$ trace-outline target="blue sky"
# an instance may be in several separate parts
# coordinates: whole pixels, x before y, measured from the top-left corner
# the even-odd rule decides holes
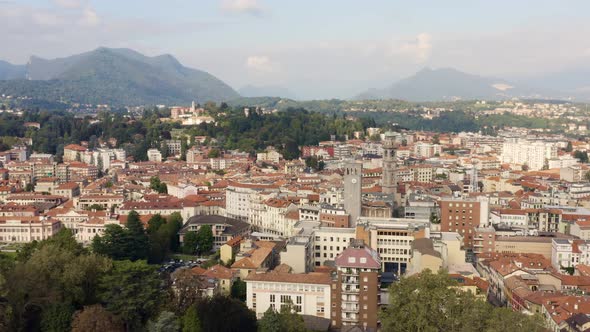
[[[276,85],[289,88],[294,94],[304,98],[350,97],[370,87],[383,87],[424,67],[452,67],[475,74],[514,78],[559,70],[589,62],[590,51],[590,1],[568,1],[522,0],[518,1],[438,0],[427,1],[343,0],[120,0],[0,0],[0,38],[3,42],[0,58],[15,63],[25,63],[30,55],[52,58],[90,50],[100,46],[132,48],[149,55],[170,53],[186,65],[208,71],[222,79],[237,89],[245,85]]]

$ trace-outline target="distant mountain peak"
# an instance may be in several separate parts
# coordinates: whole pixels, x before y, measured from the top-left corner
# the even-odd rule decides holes
[[[7,79],[30,79],[18,84],[0,84],[0,93],[8,93],[14,95],[25,95],[38,94],[49,100],[69,100],[75,102],[98,104],[131,105],[160,104],[187,104],[194,100],[200,101],[226,101],[240,96],[231,87],[207,72],[185,67],[172,55],[166,54],[150,57],[128,48],[110,48],[102,46],[91,51],[66,57],[48,60],[37,56],[31,56],[27,65],[23,66],[22,75]],[[0,66],[0,80],[4,77],[2,69],[5,66]]]
[[[432,101],[456,99],[504,99],[522,95],[529,92],[516,88],[516,85],[501,79],[480,76],[463,72],[457,69],[449,67],[434,69],[429,67],[425,67],[411,76],[398,81],[383,89],[370,89],[360,94],[356,99],[403,99],[413,101]]]

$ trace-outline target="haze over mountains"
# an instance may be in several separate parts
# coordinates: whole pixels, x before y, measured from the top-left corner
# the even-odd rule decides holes
[[[25,95],[48,100],[61,100],[85,103],[125,105],[189,103],[193,100],[206,101],[221,101],[240,97],[231,87],[209,73],[183,66],[171,55],[148,57],[129,49],[98,48],[96,50],[64,58],[49,60],[33,56],[22,71],[22,66],[3,65],[0,70],[0,93],[20,96]]]
[[[280,97],[290,99],[301,99],[286,87],[269,84],[260,86],[246,85],[237,92],[227,84],[209,73],[184,66],[170,54],[148,57],[130,49],[100,48],[92,51],[67,57],[50,60],[32,56],[26,65],[14,65],[0,60],[0,94],[32,97],[43,100],[115,105],[188,104],[194,100],[201,102],[212,101],[228,101],[241,97]],[[452,68],[431,69],[426,67],[413,75],[379,89],[373,88],[359,94],[351,99],[401,99],[411,101],[435,101],[465,99],[478,99],[497,100],[515,98],[567,99],[577,101],[590,101],[590,69],[573,68],[557,73],[540,73],[535,77],[508,80],[465,73]]]
[[[239,89],[238,92],[242,97],[280,97],[290,99],[298,99],[289,89],[281,86],[272,85],[260,86],[248,85]]]
[[[462,72],[452,68],[446,68],[436,69],[424,68],[412,76],[398,81],[383,89],[370,89],[358,95],[353,99],[402,99],[412,101],[432,101],[466,99],[476,99],[497,100],[513,98],[565,98],[568,94],[554,90],[549,86],[533,88],[524,84],[517,84],[503,79],[479,76]]]

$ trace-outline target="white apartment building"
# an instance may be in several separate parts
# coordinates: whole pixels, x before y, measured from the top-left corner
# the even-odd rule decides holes
[[[442,146],[439,144],[435,144],[425,143],[421,142],[414,145],[414,155],[419,158],[430,158],[438,154],[439,156],[442,152]]]
[[[524,140],[517,140],[519,141],[505,142],[503,145],[501,157],[503,163],[507,163],[521,165],[528,165],[530,170],[539,170],[549,166],[548,163],[550,159],[557,159],[557,147],[554,143],[538,142],[532,142]]]
[[[251,201],[251,213],[248,219],[254,228],[261,232],[276,235],[283,237],[291,237],[294,233],[294,226],[299,220],[297,211],[298,210],[297,206],[285,200],[277,198],[272,198],[258,202]],[[293,216],[289,215],[294,212]]]
[[[525,229],[528,227],[528,219],[526,210],[514,209],[503,209],[503,210],[490,211],[490,219],[491,223],[495,225],[500,224],[518,228]]]
[[[91,244],[95,236],[103,236],[107,224],[120,224],[118,220],[114,219],[109,219],[91,218],[86,222],[82,223],[77,226],[76,240],[86,246]]]
[[[160,151],[156,149],[149,149],[147,152],[147,156],[149,161],[154,162],[162,162],[162,155]]]
[[[283,156],[278,152],[273,150],[269,150],[271,151],[261,152],[263,153],[257,153],[257,161],[263,161],[275,163],[278,163]]]
[[[279,191],[279,187],[274,185],[264,184],[257,184],[233,182],[228,185],[226,192],[226,212],[228,217],[248,221],[252,213],[252,200],[261,201],[257,194],[264,192],[273,192],[275,193]]]
[[[557,269],[574,267],[579,264],[590,265],[590,241],[584,240],[560,239],[554,239],[552,241],[552,249],[551,258],[552,266]]]
[[[332,304],[331,303],[331,276],[327,273],[319,273],[297,274],[269,272],[270,273],[253,273],[246,277],[245,281],[247,285],[247,306],[256,313],[259,320],[270,307],[279,312],[281,307],[291,303],[298,314],[330,319],[331,315]]]
[[[579,160],[570,155],[562,155],[564,156],[560,156],[557,158],[548,160],[548,166],[550,169],[557,168],[562,169],[560,168],[570,167],[578,164]]]
[[[577,221],[573,223],[572,222],[570,229],[570,235],[576,236],[583,240],[590,240],[590,222],[586,221]]]
[[[319,227],[314,229],[311,238],[314,266],[323,266],[328,261],[334,261],[337,256],[348,247],[352,239],[356,237],[354,228],[343,228]]]
[[[188,183],[178,183],[174,184],[170,183],[167,183],[167,193],[172,196],[174,196],[180,198],[185,198],[186,196],[193,195],[197,195],[198,193],[199,187],[196,186]]]

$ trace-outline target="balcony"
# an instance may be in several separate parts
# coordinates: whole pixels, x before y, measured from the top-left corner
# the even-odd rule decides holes
[[[359,307],[357,304],[356,306],[352,305],[343,305],[341,306],[342,312],[349,313],[353,313],[358,314],[359,312]]]
[[[344,322],[358,322],[359,320],[358,316],[352,315],[348,317],[345,316],[347,315],[343,315],[342,320]]]
[[[342,293],[345,294],[355,294],[359,293],[360,289],[361,288],[346,287],[342,287]]]

